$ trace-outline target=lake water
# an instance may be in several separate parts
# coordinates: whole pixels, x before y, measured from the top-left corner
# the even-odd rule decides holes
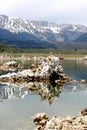
[[[87,64],[86,62],[74,61],[63,61],[62,63],[64,70],[65,73],[72,78],[78,80],[78,82],[76,83],[69,83],[65,84],[62,88],[56,85],[57,84],[53,85],[49,83],[37,82],[31,83],[33,82],[28,83],[18,84],[0,84],[0,130],[34,130],[35,127],[33,123],[33,119],[34,115],[40,112],[45,112],[47,113],[49,117],[51,117],[55,115],[63,116],[65,117],[69,115],[78,115],[81,109],[87,107],[87,84],[80,84],[79,81],[81,79],[87,79]]]

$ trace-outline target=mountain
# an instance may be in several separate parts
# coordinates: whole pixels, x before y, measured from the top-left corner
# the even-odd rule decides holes
[[[87,42],[87,33],[85,33],[83,34],[76,39],[75,42]]]
[[[79,25],[65,24],[59,24],[61,25],[54,23],[50,23],[47,21],[31,21],[16,17],[9,17],[5,15],[0,15],[0,42],[8,44],[8,45],[17,47],[22,48],[57,48],[58,46],[58,45],[62,44],[62,47],[64,42],[67,43],[75,41],[77,39],[84,34],[87,33],[87,27],[83,25]],[[65,43],[64,46],[66,45]]]

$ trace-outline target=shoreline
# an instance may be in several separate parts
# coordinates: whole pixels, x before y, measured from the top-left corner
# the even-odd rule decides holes
[[[44,55],[43,53],[41,54],[37,53],[37,54],[28,53],[30,54],[21,53],[23,54],[20,53],[16,54],[4,53],[6,54],[1,53],[0,55],[0,59],[1,61],[10,60],[25,60],[23,61],[30,60],[34,60],[34,61],[38,60],[43,57],[47,57],[49,55],[47,54]],[[56,54],[54,55],[60,58],[60,60],[80,60],[81,61],[82,60],[87,60],[87,59],[84,58],[86,57],[82,56],[78,56],[76,55],[68,56],[63,54],[63,57],[62,54],[57,54],[59,55]],[[61,59],[61,57],[62,57],[62,58]]]

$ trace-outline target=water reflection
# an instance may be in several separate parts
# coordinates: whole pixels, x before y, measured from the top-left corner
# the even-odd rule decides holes
[[[86,66],[87,61],[82,60],[80,61],[81,60],[77,61],[69,61],[65,60],[67,61],[63,61],[62,65],[63,64],[64,71],[67,75],[73,79],[77,80],[86,79],[87,79],[87,72],[86,74],[87,70],[87,64]]]
[[[87,84],[82,84],[78,81],[75,83],[69,82],[65,84],[62,90],[62,92],[76,92],[85,91],[87,88]]]
[[[0,98],[1,100],[6,99],[15,99],[22,98],[26,95],[28,94],[28,88],[27,87],[23,87],[19,86],[21,87],[16,87],[14,84],[14,86],[10,84],[10,85],[1,84],[0,87]]]
[[[45,82],[33,82],[29,83],[29,87],[28,85],[30,91],[32,94],[37,93],[40,95],[42,101],[43,100],[47,100],[50,105],[51,105],[56,97],[60,97],[59,96],[61,92],[62,87],[61,87],[56,84],[52,84],[48,82],[47,83]]]
[[[87,60],[77,60],[77,64],[82,64],[86,66],[87,66]]]
[[[54,84],[47,82],[32,82],[26,83],[27,82],[20,84],[21,83],[17,84],[0,84],[0,101],[3,101],[5,99],[16,99],[23,98],[27,95],[36,95],[36,94],[40,96],[41,100],[41,101],[46,100],[47,100],[50,105],[52,104],[55,99],[59,97],[61,92],[70,92],[85,91],[87,88],[87,84],[81,84],[78,82],[74,83],[70,83],[70,82],[65,84],[64,86],[58,86],[58,84]]]
[[[32,95],[36,94],[40,95],[41,100],[46,100],[50,103],[48,104],[52,104],[53,101],[57,96],[58,98],[61,91],[61,87],[60,87],[56,84],[52,85],[54,84],[43,82],[28,82],[30,83],[15,84],[8,84],[10,85],[2,84],[0,86],[0,98],[1,100],[8,99],[14,99],[23,98],[27,95],[30,94],[34,94]]]

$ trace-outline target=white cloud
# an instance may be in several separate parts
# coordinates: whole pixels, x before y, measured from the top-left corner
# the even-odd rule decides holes
[[[7,15],[21,17],[29,19],[44,20],[59,21],[63,22],[67,21],[65,22],[72,21],[77,22],[79,19],[79,23],[84,21],[81,20],[85,20],[85,22],[86,24],[86,18],[85,18],[87,14],[87,0],[13,0],[15,1],[9,0],[0,0],[0,12],[1,14],[5,14]]]

